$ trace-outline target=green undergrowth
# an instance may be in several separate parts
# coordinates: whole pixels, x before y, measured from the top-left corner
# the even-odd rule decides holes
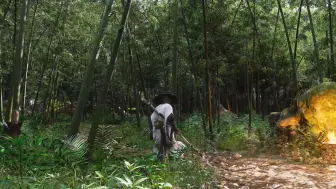
[[[263,149],[269,145],[274,143],[275,137],[272,136],[272,130],[269,126],[267,122],[263,120],[260,116],[252,116],[252,131],[250,137],[248,135],[248,115],[237,116],[229,114],[222,116],[219,120],[216,118],[214,119],[213,128],[213,141],[212,146],[209,139],[209,134],[205,134],[201,118],[198,114],[194,114],[185,121],[179,124],[180,129],[181,127],[181,132],[193,145],[197,146],[201,149],[209,150],[213,149],[213,145],[217,150],[241,151],[239,150],[250,150],[252,145],[254,148]],[[206,125],[206,132],[208,132],[208,125]]]
[[[173,155],[169,162],[159,162],[152,153],[153,143],[149,138],[148,121],[146,117],[142,117],[140,127],[136,124],[135,116],[130,116],[122,122],[106,116],[103,119],[98,132],[91,158],[86,159],[87,145],[86,141],[90,125],[90,119],[81,124],[79,136],[67,139],[66,134],[70,126],[70,117],[60,117],[54,125],[46,125],[37,117],[25,118],[21,137],[17,139],[12,139],[1,136],[0,151],[0,188],[71,188],[75,189],[98,188],[170,188],[174,187],[187,188],[199,188],[206,183],[210,185],[216,176],[210,168],[204,166],[197,155],[189,147],[183,152]],[[228,150],[237,151],[251,148],[251,144],[260,149],[265,148],[272,137],[270,137],[271,131],[266,122],[257,117],[252,117],[252,134],[249,138],[247,134],[248,116],[242,116],[226,115],[214,123],[213,145],[219,150]],[[200,114],[194,114],[184,121],[176,124],[185,138],[198,149],[210,151],[208,135],[205,135]],[[177,139],[187,144],[180,135]]]
[[[214,174],[212,170],[202,165],[200,158],[192,154],[188,149],[182,153],[176,154],[170,159],[168,163],[159,162],[151,152],[152,151],[153,141],[149,140],[147,119],[143,117],[140,128],[133,117],[126,120],[121,124],[114,124],[113,120],[109,124],[105,123],[100,126],[91,159],[86,159],[87,145],[86,141],[88,131],[90,127],[90,120],[81,124],[81,134],[77,137],[66,139],[66,133],[70,125],[70,119],[60,117],[57,123],[50,125],[43,125],[37,116],[33,118],[26,118],[22,129],[22,136],[16,139],[12,139],[1,135],[0,152],[0,188],[46,188],[50,189],[55,188],[71,188],[75,189],[96,188],[170,188],[174,187],[187,188],[199,188],[206,183],[210,183],[214,176]]]

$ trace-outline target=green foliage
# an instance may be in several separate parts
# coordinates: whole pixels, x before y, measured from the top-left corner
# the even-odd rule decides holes
[[[268,142],[272,139],[271,133],[272,131],[267,122],[263,120],[256,116],[252,116],[252,124],[253,132],[250,138],[248,137],[247,132],[248,115],[243,115],[238,117],[232,114],[228,114],[219,118],[219,123],[218,125],[217,118],[213,120],[215,121],[214,125],[215,145],[219,150],[233,150],[231,151],[245,150],[249,148],[248,143],[252,142],[260,147],[262,147]],[[205,135],[202,126],[201,116],[198,114],[193,114],[189,119],[178,125],[182,132],[189,140],[193,144],[199,147],[203,147],[208,142],[205,138]]]
[[[29,129],[36,122],[28,119],[23,128],[23,136],[17,139],[4,139],[0,145],[0,188],[82,188],[86,189],[99,188],[148,188],[159,189],[163,188],[167,189],[175,186],[179,186],[183,188],[198,188],[203,184],[212,179],[213,174],[211,170],[203,167],[198,159],[185,153],[184,158],[176,156],[167,164],[157,161],[156,156],[151,154],[153,141],[148,140],[148,133],[144,134],[137,126],[133,119],[127,121],[122,125],[101,126],[98,134],[102,134],[97,139],[93,157],[90,161],[85,156],[87,146],[86,141],[86,135],[79,135],[68,139],[64,139],[66,129],[70,125],[66,123],[57,123],[53,127],[47,126],[39,126],[38,129]],[[146,119],[142,119],[142,127],[146,127]],[[84,130],[89,125],[83,124]],[[22,157],[20,162],[20,153]]]

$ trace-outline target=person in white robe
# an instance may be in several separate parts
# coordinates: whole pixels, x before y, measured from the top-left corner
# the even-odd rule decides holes
[[[179,130],[176,126],[175,120],[174,119],[173,108],[169,103],[169,99],[166,98],[164,101],[166,103],[162,103],[155,107],[155,111],[153,112],[151,116],[152,128],[152,136],[155,143],[153,150],[155,154],[159,156],[163,156],[167,155],[172,152],[180,150],[182,150],[185,146],[182,142],[178,141],[176,141],[175,136],[179,134]],[[165,142],[164,147],[166,149],[161,149],[162,153],[161,151],[160,153],[161,142],[163,141]],[[162,140],[163,134],[165,135],[165,140]]]

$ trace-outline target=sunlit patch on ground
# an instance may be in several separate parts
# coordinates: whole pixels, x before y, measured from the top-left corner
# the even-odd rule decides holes
[[[333,130],[331,133],[330,131],[327,135],[327,141],[324,143],[332,144],[336,144],[336,138],[335,133]]]
[[[209,162],[216,170],[221,182],[217,183],[220,188],[226,188],[233,189],[237,188],[262,189],[269,189],[273,188],[282,189],[304,189],[308,188],[312,189],[325,188],[336,188],[336,165],[330,165],[323,166],[319,165],[311,165],[299,164],[284,160],[284,159],[267,155],[262,155],[252,158],[244,155],[240,158],[231,158],[232,154],[222,153],[221,154],[211,155],[207,157]]]

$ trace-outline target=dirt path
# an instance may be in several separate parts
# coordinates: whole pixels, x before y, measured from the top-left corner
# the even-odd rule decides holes
[[[239,157],[225,153],[220,153],[218,154],[205,156],[207,163],[216,169],[219,175],[220,184],[219,182],[218,184],[220,188],[230,189],[234,189],[238,188],[243,189],[319,189],[336,189],[336,165],[310,165],[292,162],[277,157],[273,157],[262,155],[257,156],[259,157]]]

